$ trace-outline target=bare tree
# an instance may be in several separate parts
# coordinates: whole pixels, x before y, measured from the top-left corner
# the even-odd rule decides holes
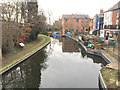
[[[38,6],[37,2],[27,2],[27,0],[23,0],[23,2],[16,2],[18,1],[12,2],[8,2],[2,3],[1,8],[2,11],[1,16],[3,21],[2,22],[2,49],[4,53],[6,53],[12,50],[15,46],[18,39],[19,38],[21,38],[21,35],[26,32],[25,28],[31,28],[30,37],[27,39],[35,40],[33,39],[37,39],[37,35],[38,35],[40,31],[45,31],[46,27],[46,18],[43,12],[42,11],[39,15],[38,12]]]
[[[17,37],[19,37],[21,32],[22,31],[23,31],[22,25],[20,21],[21,21],[20,18],[21,15],[22,17],[21,12],[21,8],[20,10],[21,4],[21,2],[8,2],[6,3],[2,3],[1,7],[2,13],[1,15],[2,19],[2,44],[3,52],[7,52],[12,50],[14,48]]]

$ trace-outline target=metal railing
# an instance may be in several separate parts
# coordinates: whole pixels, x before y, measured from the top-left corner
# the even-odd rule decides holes
[[[105,24],[104,29],[120,29],[120,25],[106,25]]]

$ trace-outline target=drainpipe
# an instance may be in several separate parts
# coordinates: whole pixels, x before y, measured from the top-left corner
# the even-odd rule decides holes
[[[0,65],[1,67],[2,65],[2,54],[1,50],[2,46],[2,19],[0,15]],[[2,89],[2,81],[1,83],[2,79],[2,75],[0,75],[0,89]],[[1,8],[0,10],[0,14],[1,14]]]

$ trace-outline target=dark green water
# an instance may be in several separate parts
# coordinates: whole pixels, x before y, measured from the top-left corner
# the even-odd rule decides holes
[[[34,55],[29,58],[24,62],[15,67],[9,71],[2,75],[2,80],[3,88],[99,88],[99,79],[98,79],[100,68],[101,70],[101,65],[103,65],[102,59],[98,57],[92,56],[87,56],[85,53],[77,43],[72,40],[65,38],[53,39],[52,37],[51,42],[51,44],[50,44],[44,48]]]

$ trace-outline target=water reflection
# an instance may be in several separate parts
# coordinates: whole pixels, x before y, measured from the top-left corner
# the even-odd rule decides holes
[[[47,58],[46,52],[43,48],[40,52],[29,58],[29,60],[27,60],[23,63],[19,65],[13,69],[3,75],[2,79],[3,89],[4,87],[7,88],[35,88],[39,87],[39,85],[41,82],[41,69],[43,69],[47,68],[47,64],[46,66],[45,63],[44,64],[46,58]]]
[[[101,68],[101,63],[102,63],[101,59],[96,57],[92,57],[86,54],[84,50],[75,42],[72,40],[67,39],[69,38],[60,38],[60,37],[56,39],[51,38],[51,44],[50,44],[45,48],[41,50],[37,53],[24,62],[20,64],[14,68],[3,75],[2,79],[3,89],[4,87],[7,88],[98,88],[98,81],[99,71]]]
[[[76,52],[80,52],[78,45],[75,45],[78,43],[76,43],[71,40],[70,40],[69,36],[68,38],[63,38],[62,41],[62,51],[65,52],[72,52],[70,53]]]

